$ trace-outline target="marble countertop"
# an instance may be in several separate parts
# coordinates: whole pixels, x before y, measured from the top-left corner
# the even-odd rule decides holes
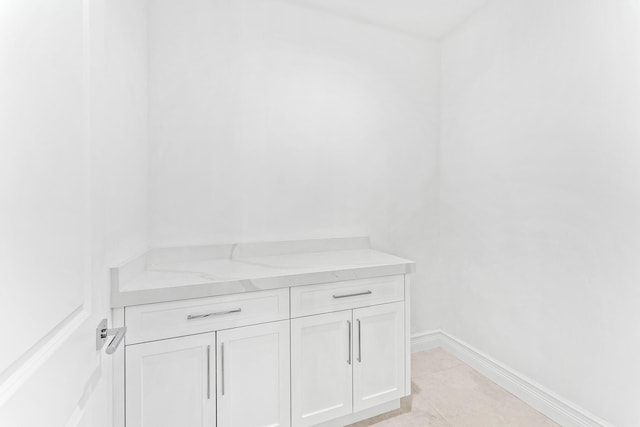
[[[112,292],[112,308],[201,297],[224,295],[313,284],[409,273],[415,271],[415,264],[411,261],[372,249],[367,237],[298,241],[274,242],[175,248],[153,249],[142,255],[111,270]]]

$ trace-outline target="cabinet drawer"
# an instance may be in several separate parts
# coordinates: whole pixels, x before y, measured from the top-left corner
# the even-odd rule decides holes
[[[213,331],[260,323],[287,319],[289,315],[289,299],[288,288],[279,290],[256,292],[186,300],[136,306],[125,308],[125,322],[128,329],[126,337],[126,345],[167,338]]]
[[[295,287],[291,288],[291,317],[297,317],[342,310],[404,300],[404,275],[398,275],[330,283]]]

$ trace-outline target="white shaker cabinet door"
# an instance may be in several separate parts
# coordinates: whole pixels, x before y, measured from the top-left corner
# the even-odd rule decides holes
[[[354,363],[353,367],[354,395],[354,411],[360,411],[404,396],[405,367],[404,302],[397,302],[353,310],[354,326]]]
[[[289,320],[219,331],[217,335],[217,345],[218,353],[217,362],[218,376],[217,397],[218,425],[228,427],[290,427],[290,369]]]
[[[310,426],[339,417],[350,414],[352,410],[352,310],[292,319],[291,324],[292,417],[294,427]]]
[[[216,422],[214,360],[215,362],[215,333],[209,333],[126,346],[126,427],[214,427]]]

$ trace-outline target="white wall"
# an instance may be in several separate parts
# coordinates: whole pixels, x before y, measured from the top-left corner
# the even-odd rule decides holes
[[[442,247],[443,329],[467,342],[617,426],[640,426],[638,399],[640,395],[640,285],[640,49],[640,2],[628,0],[493,0],[462,28],[444,41],[442,61]]]
[[[106,255],[111,261],[112,265],[140,253],[148,247],[149,235],[149,214],[148,119],[147,0],[110,0],[105,3],[104,45],[105,49],[105,80],[104,143],[99,146],[101,160],[99,166],[103,166],[106,219]]]
[[[431,302],[429,282],[435,227],[428,215],[435,215],[435,187],[437,132],[437,47],[435,43],[284,2],[259,0],[149,0],[149,113],[152,246],[364,235],[371,235],[375,246],[416,260],[419,266],[417,295]],[[435,311],[422,305],[416,312],[416,331],[435,326]]]

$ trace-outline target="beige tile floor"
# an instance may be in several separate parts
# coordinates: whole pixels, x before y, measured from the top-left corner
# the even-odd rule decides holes
[[[412,355],[412,395],[403,399],[399,409],[362,422],[350,425],[352,427],[431,427],[541,427],[558,425],[522,401],[442,349],[438,348]]]

